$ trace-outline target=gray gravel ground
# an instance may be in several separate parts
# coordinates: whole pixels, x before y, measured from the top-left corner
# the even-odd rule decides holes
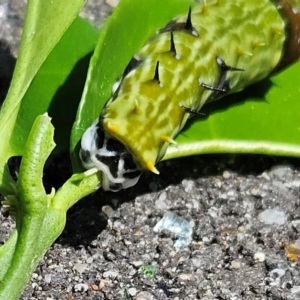
[[[47,253],[34,274],[21,299],[25,300],[38,299],[136,299],[231,299],[300,299],[300,285],[299,262],[286,259],[285,246],[298,240],[300,227],[299,191],[300,185],[300,162],[296,159],[248,155],[204,155],[196,157],[185,158],[159,164],[160,176],[145,174],[136,187],[119,193],[104,193],[100,191],[81,201],[69,211],[66,229]],[[24,13],[24,0],[0,0],[0,38],[10,45],[12,51],[16,56]],[[171,211],[189,221],[194,227],[193,239],[190,245],[178,251],[174,247],[176,236],[166,231],[157,234],[152,229],[167,211]],[[45,186],[57,186],[70,175],[69,164],[66,158],[60,157],[46,171]],[[99,26],[103,17],[110,9],[104,2],[95,0],[86,7],[83,15]],[[4,242],[14,226],[13,220],[0,216],[0,243]],[[294,253],[288,252],[295,259],[300,250],[296,244]],[[4,60],[11,66],[13,62],[7,53],[6,52]],[[2,68],[0,78],[4,76]],[[56,178],[59,173],[63,178]]]

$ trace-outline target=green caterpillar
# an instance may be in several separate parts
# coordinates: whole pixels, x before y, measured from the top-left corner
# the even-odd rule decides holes
[[[82,138],[80,156],[85,168],[89,169],[95,167],[103,172],[103,189],[115,191],[135,185],[142,171],[149,170],[158,174],[155,164],[161,160],[170,144],[176,144],[174,139],[184,126],[188,118],[198,113],[205,103],[218,99],[228,94],[237,92],[269,75],[275,70],[281,68],[299,56],[299,15],[288,1],[252,0],[208,0],[196,5],[191,9],[187,7],[187,14],[179,16],[157,32],[133,58],[124,72],[121,82],[99,117],[84,134]]]

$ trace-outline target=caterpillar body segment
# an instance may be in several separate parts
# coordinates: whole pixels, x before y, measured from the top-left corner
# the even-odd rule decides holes
[[[218,99],[228,94],[237,92],[269,75],[285,57],[287,50],[287,25],[290,20],[283,11],[279,12],[284,1],[275,4],[269,0],[213,0],[209,0],[187,9],[187,14],[179,16],[157,32],[134,57],[124,72],[123,77],[111,100],[107,103],[100,116],[83,135],[80,156],[86,168],[95,167],[103,171],[103,189],[115,191],[134,185],[138,181],[141,171],[148,170],[158,174],[155,164],[162,159],[169,145],[176,143],[174,139],[183,127],[189,117],[197,113],[205,103]]]

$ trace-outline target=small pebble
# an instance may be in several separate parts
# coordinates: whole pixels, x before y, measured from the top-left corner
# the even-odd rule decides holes
[[[230,190],[227,192],[227,196],[230,197],[236,197],[237,195],[236,196],[236,191],[234,190]]]
[[[252,189],[251,188],[251,193],[254,197],[255,196],[259,195],[260,191],[261,190],[257,187],[256,187]]]
[[[201,259],[199,258],[195,258],[197,257],[193,258],[192,259],[193,266],[197,267],[198,269],[201,265]]]
[[[270,273],[270,277],[275,278],[280,278],[285,275],[286,271],[285,270],[280,268],[275,268],[277,269],[273,269]]]
[[[111,206],[107,205],[106,205],[102,207],[102,211],[109,219],[114,218],[118,218],[120,215],[118,211],[113,210],[113,208]]]
[[[240,242],[244,240],[245,238],[245,234],[241,233],[237,233],[237,240]]]
[[[101,279],[99,285],[99,289],[103,289],[103,288],[112,286],[112,281],[108,279]]]
[[[91,286],[92,290],[97,291],[99,290],[99,286],[95,284],[91,284]]]
[[[6,14],[7,14],[8,9],[7,8],[7,4],[1,4],[0,7],[0,19],[2,18],[4,19]]]
[[[230,172],[226,171],[224,171],[223,174],[223,178],[228,179],[230,178]]]
[[[167,196],[166,192],[163,192],[155,202],[155,207],[158,209],[162,210],[166,210],[168,209],[168,205],[166,201],[167,197]]]
[[[144,291],[143,292],[139,292],[136,296],[135,300],[154,300],[156,299],[150,292]]]
[[[74,290],[78,292],[84,292],[88,290],[88,285],[86,284],[78,283],[80,284],[76,284],[74,287]]]
[[[161,201],[165,201],[167,198],[167,193],[166,192],[162,192],[159,197],[160,202]]]
[[[261,252],[256,252],[254,255],[254,260],[258,262],[262,262],[265,261],[266,257],[265,253]]]
[[[179,274],[178,277],[179,278],[182,280],[190,280],[191,278],[191,274]]]
[[[44,279],[46,283],[50,283],[51,281],[51,274],[46,274]]]
[[[188,221],[181,217],[170,211],[167,211],[164,215],[162,219],[157,223],[153,229],[154,232],[159,232],[163,230],[167,230],[175,234],[178,238],[174,245],[174,246],[178,251],[180,249],[188,246],[192,240],[193,228],[193,223]]]
[[[88,257],[90,258],[87,258],[86,262],[88,263],[86,264],[91,264],[93,261],[93,257]]]
[[[276,178],[282,179],[286,176],[288,175],[292,175],[292,171],[293,172],[290,166],[284,165],[280,165],[272,167],[270,171],[269,172],[269,176],[274,177],[278,177]]]
[[[287,189],[284,184],[280,181],[276,180],[275,180],[272,182],[273,186],[274,186],[283,191],[287,191]]]
[[[120,0],[106,0],[106,2],[109,6],[114,7],[116,7],[118,5],[119,1]]]
[[[300,186],[300,180],[295,180],[291,182],[291,187],[294,188],[299,188]]]
[[[104,278],[114,278],[118,276],[119,274],[118,272],[111,270],[104,272],[103,275]]]
[[[135,296],[137,293],[137,289],[133,287],[128,289],[128,293],[132,296]]]
[[[79,274],[80,272],[80,274],[84,272],[87,267],[87,264],[85,263],[76,263],[73,268],[73,270],[76,270]]]
[[[238,261],[233,260],[231,263],[232,268],[235,269],[239,269],[241,267],[241,263]]]
[[[268,174],[266,173],[268,172],[263,172],[261,175],[261,177],[267,180],[270,180],[270,178]]]
[[[39,289],[39,285],[35,282],[33,282],[32,285],[31,285],[34,290],[35,290]]]
[[[214,183],[216,187],[221,188],[222,184],[222,181],[218,179],[216,179],[215,183]]]
[[[285,250],[287,258],[292,261],[299,261],[300,259],[300,238],[293,243],[287,244],[285,246]]]
[[[182,184],[186,193],[190,193],[193,189],[194,185],[194,182],[191,180],[184,180],[183,179]]]
[[[291,291],[292,294],[299,293],[300,293],[300,286],[293,286],[290,291]]]
[[[286,221],[286,216],[284,212],[277,209],[266,209],[266,210],[262,212],[258,215],[258,219],[266,224],[274,224],[283,225]]]
[[[136,267],[139,267],[143,265],[145,263],[142,261],[135,261],[131,262],[132,265]]]

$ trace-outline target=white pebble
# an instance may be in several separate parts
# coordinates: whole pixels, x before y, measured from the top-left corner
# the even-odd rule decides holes
[[[159,197],[160,202],[161,201],[165,201],[167,198],[167,193],[166,192],[162,192]]]
[[[102,208],[102,212],[109,218],[111,218],[113,214],[113,210],[111,206],[107,205],[104,205]]]
[[[184,180],[183,179],[182,184],[186,193],[190,193],[193,189],[194,185],[194,182],[190,180]]]
[[[156,299],[151,293],[147,291],[142,291],[144,292],[140,292],[136,297],[135,300],[154,300]]]
[[[47,283],[50,283],[51,281],[51,274],[46,274],[44,279],[45,279],[46,284]]]
[[[255,187],[251,189],[251,194],[255,196],[259,195],[260,191],[261,190],[257,187]]]
[[[178,278],[182,280],[186,280],[186,281],[191,279],[191,274],[186,274],[182,273],[184,274],[180,274],[179,273]]]
[[[175,234],[178,238],[174,245],[174,247],[178,250],[181,248],[186,247],[192,240],[193,227],[193,223],[188,221],[172,212],[168,211],[164,215],[162,219],[157,223],[153,229],[155,232],[159,232],[163,230],[167,230]]]
[[[73,270],[75,270],[79,273],[83,273],[87,267],[87,264],[83,263],[76,263],[73,268]]]
[[[80,284],[76,284],[74,287],[74,290],[78,292],[84,292],[88,290],[88,285],[86,284],[78,283]]]
[[[291,292],[292,294],[299,293],[300,291],[300,286],[294,286],[291,288]]]
[[[273,181],[273,186],[277,187],[277,188],[282,190],[283,191],[287,191],[287,189],[284,184],[280,181],[276,180]]]
[[[272,177],[276,177],[281,179],[286,176],[292,174],[292,170],[290,166],[286,165],[280,165],[272,167],[270,171],[269,170],[269,175]]]
[[[155,201],[155,205],[157,209],[163,210],[167,210],[168,208],[168,204],[166,200],[167,198],[167,196],[166,192],[164,192],[159,196],[158,200]]]
[[[132,296],[135,296],[137,293],[137,289],[133,287],[128,289],[128,293]]]
[[[285,270],[280,268],[275,268],[277,269],[273,269],[270,273],[270,276],[276,278],[284,276],[286,272]]]
[[[134,261],[130,263],[136,267],[139,267],[143,265],[145,263],[142,261]]]
[[[227,196],[230,197],[236,197],[236,191],[235,190],[231,190],[227,192]]]
[[[7,9],[8,11],[7,6],[6,4],[1,4],[0,7],[0,19],[2,18],[4,19],[7,14]]]
[[[270,178],[268,174],[266,173],[268,172],[263,172],[261,175],[261,177],[267,180],[270,180]]]
[[[238,261],[233,260],[231,263],[231,267],[234,269],[239,269],[241,267],[241,263]]]
[[[88,257],[90,258],[87,258],[86,262],[88,263],[86,264],[91,264],[93,261],[93,257]]]
[[[294,188],[299,188],[300,186],[300,180],[295,180],[291,182],[291,187]]]
[[[269,273],[271,282],[270,281],[270,286],[280,286],[281,284],[281,277],[283,277],[284,276],[286,272],[285,270],[280,268],[275,268],[277,269],[274,269]]]
[[[254,255],[254,260],[258,262],[262,262],[265,261],[266,257],[265,253],[261,252],[256,252]]]
[[[118,276],[120,274],[116,271],[110,270],[105,272],[104,271],[103,276],[105,278],[109,278],[107,277],[111,278],[114,278]]]
[[[197,267],[198,269],[201,265],[201,261],[200,257],[195,257],[197,258],[192,258],[192,262],[193,266]]]
[[[106,0],[106,3],[112,7],[116,7],[118,5],[119,1],[120,0]]]
[[[237,233],[237,240],[240,242],[244,240],[245,236],[245,234],[241,233]]]
[[[286,221],[286,216],[284,212],[277,209],[266,209],[266,210],[262,212],[258,215],[258,219],[265,223],[266,224],[274,224],[283,225]]]
[[[228,171],[224,171],[223,174],[223,178],[228,179],[230,178],[230,173]]]
[[[35,282],[33,282],[32,285],[31,285],[34,290],[39,288],[38,284]]]

